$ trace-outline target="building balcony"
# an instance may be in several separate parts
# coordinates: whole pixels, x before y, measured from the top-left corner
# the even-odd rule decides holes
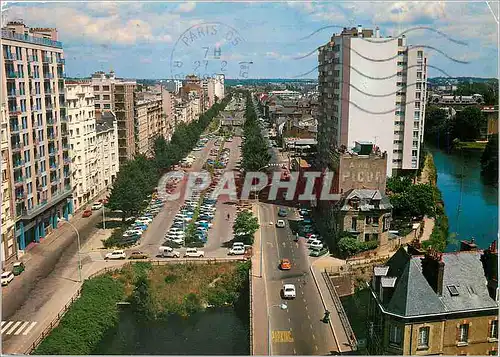
[[[21,168],[24,164],[25,163],[24,160],[17,160],[13,162],[13,167],[14,169]]]
[[[67,116],[63,115],[61,115],[60,119],[61,123],[68,123],[69,121]]]
[[[57,75],[59,78],[64,78],[66,77],[66,73],[64,72],[59,71],[58,70]]]
[[[58,169],[57,165],[53,164],[51,165],[50,165],[49,169],[51,170],[49,171],[54,171]]]
[[[53,150],[49,151],[49,156],[52,157],[56,155],[57,155],[57,151]]]
[[[9,61],[19,60],[18,59],[18,57],[16,53],[4,52],[4,60]]]
[[[13,143],[11,147],[12,151],[13,152],[18,152],[22,150],[23,149],[23,145],[20,143],[15,143],[14,145]]]
[[[28,56],[28,62],[38,62],[39,60],[37,56],[30,55],[32,56]]]
[[[65,64],[65,59],[61,58],[56,58],[57,65],[58,64]]]
[[[47,88],[44,90],[46,96],[47,95],[52,95],[53,93],[51,89],[49,88]]]
[[[32,111],[37,112],[38,112],[42,111],[42,107],[40,106],[35,106],[37,105],[33,106],[32,107]]]
[[[50,56],[42,56],[42,63],[53,63],[52,57]]]
[[[18,96],[19,95],[19,91],[14,90],[10,90],[9,92],[8,90],[7,97],[12,98],[14,98]]]
[[[16,116],[20,114],[21,114],[21,108],[17,106],[9,106],[8,108],[10,115],[12,115]]]
[[[12,79],[21,78],[20,74],[16,71],[9,71],[11,72],[7,72],[7,79]]]
[[[11,124],[10,129],[11,134],[18,134],[20,130],[20,127],[17,125],[12,125]]]
[[[72,163],[72,159],[70,158],[64,158],[64,164],[67,165],[71,164]]]
[[[60,182],[61,181],[57,178],[53,181],[51,181],[51,186],[55,186],[59,184]]]
[[[24,185],[25,180],[24,177],[20,176],[21,177],[18,177],[14,179],[14,183],[15,187],[19,187],[23,185]]]
[[[48,136],[47,138],[48,142],[54,142],[55,140],[55,136]]]

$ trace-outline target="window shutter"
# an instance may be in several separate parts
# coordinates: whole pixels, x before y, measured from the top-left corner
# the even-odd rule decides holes
[[[457,342],[460,341],[460,324],[457,324],[456,333],[456,340]]]
[[[490,338],[492,335],[492,330],[493,320],[489,320],[488,325],[488,336],[486,337]]]

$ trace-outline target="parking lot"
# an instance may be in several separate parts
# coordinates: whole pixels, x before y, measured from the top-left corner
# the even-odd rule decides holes
[[[238,168],[241,138],[235,137],[225,141],[219,137],[213,137],[202,142],[176,167],[177,171],[186,176],[190,172],[200,172],[212,176],[212,185],[204,191],[193,191],[185,200],[186,179],[178,178],[165,181],[165,193],[160,189],[157,194],[153,194],[151,201],[146,210],[136,218],[124,235],[124,239],[130,239],[131,243],[136,242],[135,245],[113,255],[113,250],[105,250],[94,256],[93,259],[132,258],[163,258],[186,257],[187,246],[191,247],[187,257],[226,257],[231,247],[228,242],[233,239],[232,230],[232,225],[238,211],[242,209],[236,202],[232,202],[228,195],[219,196],[217,201],[210,197],[217,185],[218,181],[224,172]],[[166,200],[166,195],[170,195],[180,193],[179,199],[171,201]]]

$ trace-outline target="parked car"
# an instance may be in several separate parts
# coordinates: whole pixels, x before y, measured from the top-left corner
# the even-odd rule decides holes
[[[295,285],[291,284],[284,284],[283,289],[283,298],[288,299],[294,299],[296,296],[296,290]]]
[[[245,248],[240,246],[236,246],[236,247],[231,248],[228,253],[228,255],[244,255],[246,250],[245,249]]]
[[[7,286],[14,278],[14,274],[10,271],[6,271],[1,274],[1,285],[3,286]]]
[[[23,262],[16,262],[13,264],[13,268],[12,271],[15,276],[19,275],[25,270],[25,266]]]
[[[195,258],[200,258],[204,257],[204,251],[198,251],[198,249],[196,248],[187,248],[185,253],[184,256],[184,257]]]
[[[126,255],[124,251],[125,250],[113,250],[115,251],[106,254],[105,259],[110,259],[114,260],[119,259],[126,259]]]
[[[181,255],[179,251],[177,251],[170,247],[165,246],[161,246],[160,248],[159,246],[159,252],[162,257],[179,258],[180,258]]]
[[[281,259],[280,264],[280,269],[283,270],[290,270],[291,268],[291,263],[289,259]]]
[[[91,208],[93,210],[100,210],[103,206],[104,205],[100,202],[97,202],[93,204]]]
[[[286,209],[280,208],[278,212],[278,216],[281,217],[287,217],[288,213]]]
[[[86,218],[91,216],[92,214],[92,210],[88,209],[84,211],[82,215],[83,218]]]
[[[233,249],[239,247],[243,248],[245,247],[243,242],[234,242],[232,247]]]
[[[123,235],[125,237],[131,236],[135,235],[142,236],[143,232],[142,230],[138,229],[132,229],[125,231]]]
[[[148,257],[148,255],[147,254],[140,251],[135,251],[137,252],[132,252],[130,256],[129,255],[129,259],[147,259]]]
[[[276,227],[280,228],[284,228],[286,225],[284,220],[277,220],[276,225]]]
[[[319,250],[323,249],[324,246],[322,242],[318,240],[311,242],[309,246],[309,249],[315,250]]]
[[[179,245],[183,245],[184,243],[184,237],[176,236],[168,236],[167,235],[166,240],[170,241]]]

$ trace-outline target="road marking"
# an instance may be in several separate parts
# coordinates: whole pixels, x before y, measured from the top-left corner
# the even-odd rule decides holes
[[[314,334],[313,332],[312,336],[314,340],[316,339]]]
[[[27,335],[30,331],[37,323],[38,322],[32,322],[30,326],[23,332],[23,335]]]
[[[292,336],[291,331],[287,330],[273,330],[272,333],[272,342],[275,343],[293,343],[294,341],[293,337]]]
[[[318,346],[316,344],[315,347],[316,351],[318,351]]]
[[[311,323],[310,326],[311,330],[313,328]]]
[[[9,321],[3,328],[2,326],[1,334],[2,334],[14,323],[13,321]]]
[[[1,321],[1,327],[3,327],[3,325],[7,322],[5,321]]]
[[[309,314],[307,315],[308,319],[310,319],[310,315]]]
[[[16,335],[17,335],[21,333],[26,327],[30,322],[28,321],[26,322],[24,322],[22,326],[13,334]]]
[[[307,304],[305,307],[306,310],[308,310]]]
[[[22,322],[23,321],[18,321],[16,322],[15,322],[11,329],[6,332],[6,334],[12,334],[18,327]]]
[[[295,347],[293,350],[294,355],[295,354],[297,353]]]
[[[291,322],[291,320],[292,319],[288,318],[288,321]]]

